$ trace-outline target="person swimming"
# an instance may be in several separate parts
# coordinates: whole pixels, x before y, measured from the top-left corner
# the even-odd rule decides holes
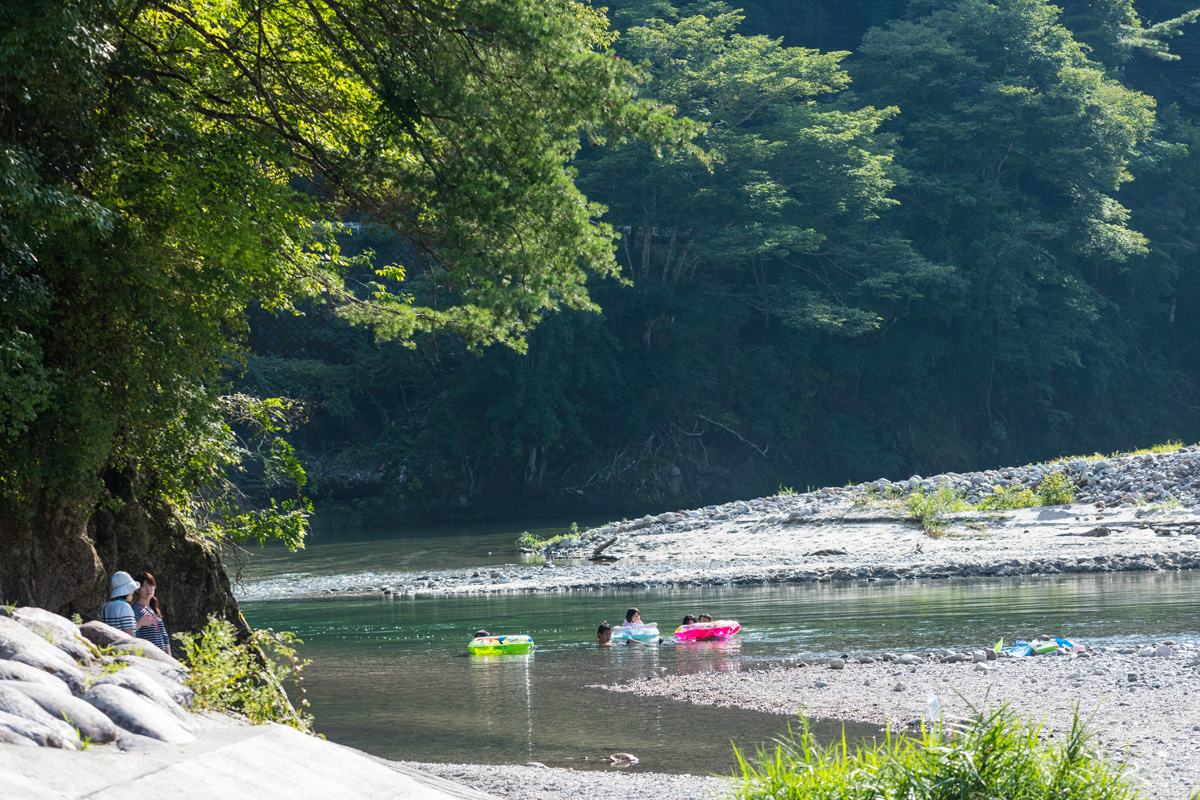
[[[712,616],[706,613],[701,613],[697,619],[697,623],[710,623],[714,621]]]
[[[627,610],[624,621],[620,626],[634,626],[641,623],[641,617],[639,609],[635,607],[632,607]]]
[[[689,625],[697,623],[697,618],[691,614],[687,614],[683,619],[682,625]]]
[[[604,647],[607,646],[611,646],[612,627],[606,620],[599,625],[597,633],[598,641],[598,646]]]

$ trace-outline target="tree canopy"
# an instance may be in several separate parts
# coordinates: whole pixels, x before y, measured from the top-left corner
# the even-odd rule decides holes
[[[615,273],[612,233],[574,183],[570,159],[580,145],[635,137],[688,150],[694,127],[659,102],[635,97],[640,71],[605,50],[611,39],[603,14],[573,0],[402,3],[359,0],[295,2],[59,2],[19,0],[0,7],[0,322],[0,459],[4,501],[13,509],[99,499],[107,472],[123,472],[182,506],[246,453],[220,416],[221,370],[244,342],[249,304],[290,313],[302,297],[329,302],[385,335],[405,339],[420,331],[448,328],[472,343],[505,342],[519,347],[527,330],[550,308],[591,308],[586,277]],[[345,283],[356,263],[341,256],[335,234],[353,219],[368,219],[410,240],[414,263],[371,263],[374,281]],[[433,290],[424,303],[403,289],[405,273],[420,270]],[[260,412],[235,412],[233,421],[270,420]]]

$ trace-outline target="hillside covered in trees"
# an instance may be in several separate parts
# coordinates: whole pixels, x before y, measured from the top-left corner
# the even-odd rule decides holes
[[[606,12],[617,33],[609,57],[643,67],[639,99],[671,106],[701,126],[698,152],[612,137],[608,147],[583,147],[571,162],[576,184],[616,234],[612,248],[621,273],[593,272],[585,288],[598,309],[578,301],[545,316],[523,341],[475,342],[455,331],[421,332],[392,342],[317,303],[301,304],[302,317],[261,311],[252,318],[249,357],[226,370],[239,392],[303,401],[308,421],[292,437],[319,508],[340,502],[393,515],[497,514],[591,508],[638,510],[766,493],[777,488],[980,468],[1200,436],[1200,197],[1200,30],[1190,6],[1171,1],[1073,0],[1058,8],[1040,0],[878,0],[672,4],[618,0]],[[455,272],[398,233],[394,224],[361,206],[345,215],[352,229],[337,238],[343,252],[361,257],[347,284],[361,298],[371,297],[381,268],[405,268],[404,293],[421,307],[453,309]],[[533,246],[560,233],[540,223],[512,236]]]

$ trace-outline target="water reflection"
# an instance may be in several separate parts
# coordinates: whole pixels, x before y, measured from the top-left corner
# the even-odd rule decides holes
[[[524,734],[513,738],[524,740],[527,760],[533,758],[534,738],[532,669],[534,653],[516,655],[472,656],[468,658],[470,681],[470,705],[475,711],[475,716],[489,728],[503,727],[512,731],[520,731]]]
[[[737,672],[742,670],[741,650],[743,642],[739,637],[726,640],[679,642],[673,645],[676,652],[676,671],[680,674],[693,674],[712,671]]]

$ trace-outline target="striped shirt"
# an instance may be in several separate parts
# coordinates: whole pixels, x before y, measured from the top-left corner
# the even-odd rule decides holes
[[[102,607],[101,622],[115,628],[126,631],[135,627],[136,619],[130,603],[121,598],[111,600]]]
[[[157,620],[155,624],[137,628],[136,636],[152,643],[168,654],[171,652],[169,638],[162,620]],[[134,602],[132,606],[132,610],[137,620],[141,620],[144,616],[154,613],[144,605]]]

